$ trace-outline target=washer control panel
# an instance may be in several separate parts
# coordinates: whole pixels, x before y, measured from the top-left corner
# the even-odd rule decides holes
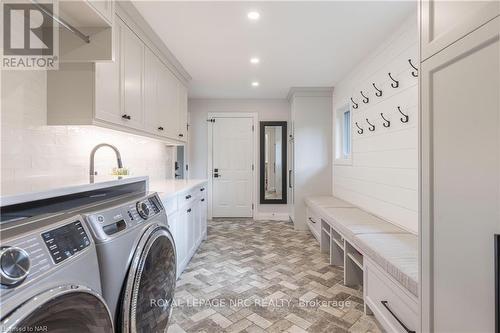
[[[42,233],[42,238],[48,249],[53,261],[57,264],[83,250],[90,245],[89,237],[85,231],[80,221],[76,221],[55,229]]]
[[[103,240],[107,240],[118,235],[123,231],[141,224],[145,221],[156,215],[162,211],[163,207],[157,195],[155,194],[138,201],[133,201],[114,207],[86,215],[92,230],[92,232],[97,239]]]

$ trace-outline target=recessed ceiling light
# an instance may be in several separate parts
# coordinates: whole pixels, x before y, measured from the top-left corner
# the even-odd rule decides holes
[[[259,86],[259,82],[255,81],[253,82],[252,83],[253,88],[254,87],[258,87]]]
[[[258,12],[254,11],[250,12],[249,11],[248,15],[247,15],[250,20],[258,20],[260,18],[260,14]]]
[[[258,64],[260,61],[260,59],[256,57],[254,57],[250,59],[250,62],[253,64]]]

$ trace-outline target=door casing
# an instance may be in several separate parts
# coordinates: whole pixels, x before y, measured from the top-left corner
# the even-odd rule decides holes
[[[221,118],[252,118],[253,132],[253,152],[252,161],[253,165],[252,176],[252,204],[253,206],[252,215],[253,220],[257,215],[257,190],[258,192],[256,173],[258,157],[257,154],[258,137],[256,134],[258,123],[258,113],[222,112],[209,112],[207,116],[207,120]],[[213,198],[212,194],[213,184],[212,168],[213,158],[213,128],[209,122],[207,136],[208,149],[207,160],[208,194],[208,219],[211,220],[213,216],[212,211]]]

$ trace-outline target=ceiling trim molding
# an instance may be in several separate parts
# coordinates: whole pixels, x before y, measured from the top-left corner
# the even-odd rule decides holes
[[[116,1],[116,12],[120,17],[134,32],[160,59],[169,69],[173,74],[187,86],[192,77],[191,76],[175,56],[168,48],[158,35],[154,31],[130,1]]]
[[[287,96],[287,100],[290,100],[289,101],[294,97],[332,97],[333,93],[334,87],[291,87]]]

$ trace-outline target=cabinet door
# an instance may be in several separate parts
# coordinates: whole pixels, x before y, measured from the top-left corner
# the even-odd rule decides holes
[[[159,118],[162,125],[165,129],[165,135],[170,138],[177,139],[178,108],[177,79],[164,64],[161,65],[159,84],[160,85],[159,92],[160,99],[159,104]]]
[[[421,67],[422,143],[422,223],[421,227],[422,247],[420,256],[422,276],[422,332],[495,332],[494,233],[500,233],[500,77],[500,18],[496,18],[439,53],[423,62]]]
[[[143,80],[145,47],[143,43],[132,30],[131,30],[120,20],[118,20],[122,26],[121,72],[123,96],[123,115],[128,118],[123,120],[124,124],[131,127],[139,129],[143,129],[144,125],[143,94]]]
[[[187,107],[188,98],[187,89],[181,82],[178,82],[178,94],[179,106],[178,111],[179,115],[178,130],[178,139],[182,141],[187,141],[187,126],[188,122]]]
[[[500,4],[499,0],[473,1],[475,0],[463,1],[425,0],[421,0],[421,17],[422,29],[421,33],[422,39],[422,59],[426,59],[479,27],[494,18],[499,14]]]
[[[122,26],[117,24],[114,29],[114,37],[115,61],[106,63],[95,63],[95,119],[106,121],[117,124],[122,124],[121,96],[120,73],[121,60],[120,43],[122,31]],[[116,17],[117,22],[121,20]]]
[[[199,208],[200,212],[199,217],[200,215],[200,221],[201,235],[202,239],[206,239],[207,233],[207,214],[208,210],[207,199],[204,197],[200,199],[200,206]]]
[[[145,129],[152,134],[162,135],[165,133],[165,129],[161,123],[160,116],[160,109],[161,105],[160,101],[161,97],[160,81],[161,63],[157,57],[150,49],[146,48],[145,50],[144,95],[144,115]]]

